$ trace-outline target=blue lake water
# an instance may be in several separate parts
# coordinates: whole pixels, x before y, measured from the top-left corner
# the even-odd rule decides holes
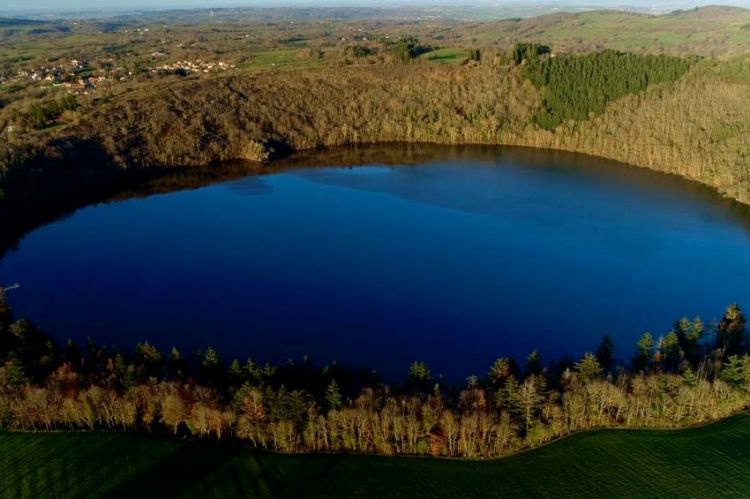
[[[32,319],[61,340],[69,337],[128,347],[146,339],[166,349],[176,344],[185,350],[213,345],[227,358],[279,361],[308,355],[319,364],[335,359],[348,365],[377,368],[387,376],[401,377],[413,359],[425,360],[437,372],[458,380],[472,373],[484,374],[493,359],[504,354],[522,359],[535,347],[548,359],[595,349],[605,332],[614,335],[618,357],[628,359],[641,332],[665,333],[677,317],[699,315],[707,322],[717,318],[732,300],[750,306],[750,234],[741,209],[702,188],[675,178],[577,156],[498,154],[494,157],[434,159],[414,165],[297,168],[246,177],[198,188],[91,206],[30,233],[0,261],[0,284],[20,282],[23,288],[8,293],[16,314]]]

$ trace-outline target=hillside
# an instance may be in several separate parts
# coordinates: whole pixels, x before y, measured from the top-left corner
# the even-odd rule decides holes
[[[228,159],[269,160],[299,150],[358,143],[415,142],[530,146],[580,152],[680,175],[704,183],[737,200],[750,202],[750,55],[750,11],[719,6],[658,16],[616,11],[590,11],[493,22],[303,21],[274,26],[239,19],[140,28],[143,18],[54,23],[54,33],[33,34],[39,25],[0,28],[7,42],[0,57],[0,186],[6,201],[30,203],[30,193],[52,204],[57,196],[87,198],[106,181],[115,193],[120,173],[186,166],[203,166]],[[549,47],[542,70],[535,73],[512,53],[516,47]],[[2,207],[0,211],[19,211],[22,207]]]
[[[264,497],[329,497],[336,495],[365,497],[456,497],[541,496],[589,497],[738,497],[750,495],[750,484],[745,477],[750,463],[750,418],[746,415],[701,428],[675,431],[615,430],[583,433],[515,457],[495,461],[475,462],[426,459],[320,455],[298,456],[257,453],[245,449],[114,433],[0,433],[0,497],[134,497],[142,494],[192,497],[229,496]]]
[[[750,10],[723,6],[710,6],[698,9],[657,16],[633,12],[611,11],[591,11],[576,13],[560,13],[511,21],[504,21],[476,26],[474,36],[483,43],[510,44],[519,41],[530,41],[546,43],[554,46],[557,51],[583,52],[600,49],[614,49],[644,53],[697,54],[705,56],[722,56],[746,53],[750,43],[745,26],[750,22]]]
[[[707,20],[718,21],[735,21],[740,18],[750,15],[750,10],[740,7],[725,5],[708,5],[686,10],[676,10],[667,16],[688,19]]]
[[[57,162],[62,156],[72,168],[81,168],[83,159],[93,157],[122,166],[192,166],[236,158],[259,160],[290,151],[345,144],[401,141],[451,144],[470,143],[530,146],[581,152],[680,175],[706,184],[737,200],[750,202],[750,57],[740,57],[725,61],[703,60],[676,81],[649,85],[645,91],[633,92],[608,100],[605,93],[602,108],[591,108],[587,96],[597,89],[579,90],[572,98],[583,99],[571,120],[547,131],[534,123],[548,89],[530,82],[523,67],[482,65],[451,66],[424,64],[307,70],[192,80],[144,89],[123,96],[96,110],[53,140],[34,140],[31,145],[20,143],[6,150],[6,164],[18,173],[25,171],[23,164],[41,155],[43,163]],[[577,71],[587,71],[583,64]]]

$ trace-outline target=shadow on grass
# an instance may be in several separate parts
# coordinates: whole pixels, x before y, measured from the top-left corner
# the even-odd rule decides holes
[[[242,449],[236,446],[228,446],[197,442],[199,443],[189,443],[183,446],[145,473],[136,476],[121,484],[111,491],[107,496],[116,498],[159,497],[175,497],[195,488],[200,481],[224,467],[233,459],[239,455]]]

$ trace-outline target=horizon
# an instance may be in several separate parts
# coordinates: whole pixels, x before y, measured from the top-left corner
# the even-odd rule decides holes
[[[720,6],[750,8],[750,0],[707,1],[685,0],[637,0],[633,2],[624,2],[620,0],[598,0],[564,1],[560,2],[540,0],[505,1],[501,0],[374,0],[365,6],[359,5],[353,0],[278,0],[272,4],[259,0],[158,0],[152,3],[141,0],[58,0],[51,6],[49,0],[5,0],[0,7],[0,15],[38,14],[107,13],[125,14],[133,12],[183,10],[248,8],[266,9],[283,8],[304,8],[308,9],[327,8],[395,9],[422,8],[476,8],[498,10],[513,8],[545,9],[549,12],[586,9],[602,9],[648,11],[660,13],[710,6]]]

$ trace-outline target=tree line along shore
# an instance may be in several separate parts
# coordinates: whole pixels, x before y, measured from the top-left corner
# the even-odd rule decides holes
[[[370,369],[347,369],[335,363],[317,367],[308,358],[276,365],[236,359],[226,363],[212,347],[186,354],[175,347],[166,353],[147,342],[139,343],[132,351],[100,346],[92,341],[80,346],[71,341],[61,346],[27,320],[15,320],[3,298],[0,302],[0,428],[11,430],[109,430],[171,435],[184,438],[242,442],[256,448],[288,453],[311,452],[348,452],[389,455],[428,455],[440,457],[490,458],[508,455],[584,430],[603,427],[648,428],[674,428],[706,423],[733,415],[750,407],[750,361],[744,314],[737,305],[729,305],[719,323],[707,328],[699,319],[680,319],[669,332],[657,338],[648,333],[641,336],[630,361],[617,361],[613,342],[607,335],[596,350],[576,360],[568,358],[546,364],[534,350],[521,366],[512,358],[499,357],[482,376],[469,376],[461,387],[435,379],[426,363],[414,361],[402,382],[389,382]]]

